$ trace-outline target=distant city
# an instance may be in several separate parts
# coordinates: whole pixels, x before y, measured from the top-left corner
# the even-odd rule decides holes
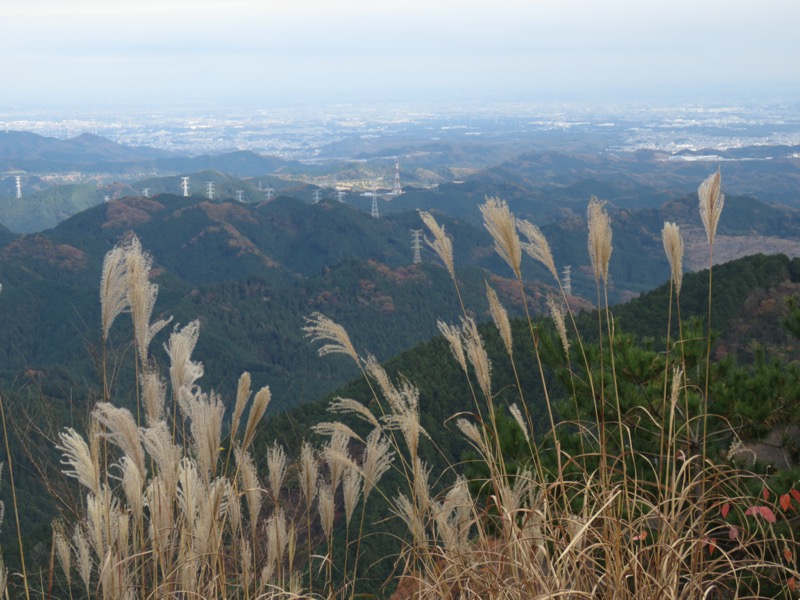
[[[552,106],[515,104],[484,106],[390,106],[382,108],[348,105],[278,109],[178,108],[116,112],[105,110],[78,112],[0,112],[0,130],[21,130],[64,139],[90,132],[126,145],[151,147],[186,155],[214,154],[234,150],[249,150],[263,154],[298,160],[352,159],[372,140],[403,140],[409,143],[446,140],[515,141],[519,143],[547,143],[548,147],[568,146],[576,136],[594,142],[595,149],[621,152],[647,149],[675,153],[685,150],[718,150],[761,145],[800,145],[800,103],[778,103],[770,105],[659,106]],[[703,160],[703,156],[677,156],[682,160]],[[720,160],[712,154],[708,160]]]

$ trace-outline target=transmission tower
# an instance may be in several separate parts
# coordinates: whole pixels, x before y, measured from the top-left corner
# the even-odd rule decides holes
[[[315,189],[314,192],[314,199],[313,203],[315,204],[319,204],[321,200],[321,193],[320,189]]]
[[[402,192],[400,180],[400,166],[398,161],[395,165],[394,182],[393,187],[392,196],[399,196]]]
[[[412,238],[413,260],[413,264],[419,264],[422,262],[421,253],[421,248],[422,236],[423,230],[411,230]]]
[[[272,200],[273,188],[272,189],[271,187],[266,189],[266,201],[268,201],[268,202]]]
[[[209,200],[213,200],[214,196],[214,183],[215,182],[211,181],[210,182],[206,182],[206,184],[207,196]]]
[[[189,178],[188,176],[186,177],[182,177],[182,181],[181,185],[184,198],[189,196]]]
[[[376,219],[380,218],[379,217],[378,205],[377,198],[378,198],[377,191],[377,187],[373,185],[372,192],[372,199],[371,216]]]
[[[341,189],[337,189],[337,198],[338,202],[343,203],[344,201],[344,190]]]
[[[15,176],[16,190],[16,196],[17,200],[22,198],[21,177],[22,176]]]
[[[149,188],[144,188],[142,191],[142,193],[143,197],[148,198],[149,196]]]
[[[238,202],[243,203],[244,201],[244,190],[237,190],[236,193],[236,198]]]
[[[571,271],[571,267],[572,266],[568,265],[563,268],[563,272],[562,274],[563,278],[562,285],[566,296],[572,296],[572,286]]]
[[[108,195],[105,195],[104,198],[104,202],[108,203],[111,199],[112,198]]]

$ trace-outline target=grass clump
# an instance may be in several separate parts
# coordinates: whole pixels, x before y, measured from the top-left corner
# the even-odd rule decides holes
[[[199,322],[174,327],[165,346],[169,362],[165,377],[149,350],[151,342],[170,319],[151,320],[158,288],[147,279],[153,261],[131,237],[106,256],[101,287],[103,344],[117,316],[132,314],[137,385],[135,412],[114,405],[103,351],[103,400],[93,408],[85,434],[66,428],[58,439],[64,473],[78,482],[83,499],[76,519],[54,523],[52,563],[60,564],[60,596],[95,598],[361,598],[362,542],[382,525],[367,521],[365,506],[370,499],[387,507],[385,517],[404,524],[400,553],[394,557],[398,598],[793,598],[799,575],[791,512],[800,504],[800,493],[792,487],[771,490],[765,477],[728,460],[737,454],[729,424],[710,413],[714,392],[710,318],[714,234],[724,201],[717,172],[699,188],[701,213],[710,246],[707,329],[681,322],[682,242],[678,225],[665,223],[663,239],[671,270],[669,308],[665,318],[666,347],[657,350],[639,347],[618,329],[607,296],[612,244],[611,218],[600,200],[590,199],[588,247],[597,288],[597,319],[592,332],[582,331],[570,297],[562,290],[549,244],[535,224],[516,219],[502,200],[489,198],[481,210],[497,251],[512,271],[522,299],[531,353],[520,352],[507,312],[494,289],[486,285],[490,313],[513,373],[512,381],[497,381],[482,333],[462,301],[449,238],[430,213],[420,213],[433,238],[430,243],[451,276],[463,313],[460,323],[438,325],[468,383],[469,407],[445,424],[457,430],[471,448],[469,463],[425,455],[436,439],[420,424],[420,389],[406,377],[390,375],[372,355],[359,353],[342,327],[318,312],[308,317],[305,332],[322,354],[344,354],[358,366],[371,393],[366,399],[336,398],[329,408],[334,418],[313,428],[323,443],[303,442],[296,458],[276,443],[263,448],[256,443],[258,427],[272,398],[267,386],[253,393],[249,373],[242,374],[231,410],[217,393],[199,388],[204,366],[191,357],[199,334]],[[523,252],[546,266],[559,292],[546,299],[554,327],[533,319],[527,307],[521,260]],[[548,422],[533,422],[530,406],[541,401]],[[520,373],[537,372],[536,389],[524,386]],[[390,471],[401,488],[380,485]],[[440,474],[432,467],[444,460],[448,466]],[[562,383],[555,388],[550,368]]]

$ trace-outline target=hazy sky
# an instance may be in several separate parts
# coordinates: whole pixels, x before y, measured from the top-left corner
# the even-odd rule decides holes
[[[793,0],[498,0],[481,2],[466,0],[236,0],[227,1],[181,0],[0,0],[1,109],[37,104],[242,104],[279,104],[297,101],[320,103],[359,100],[443,100],[512,98],[526,101],[628,97],[721,97],[729,92],[800,97],[800,2]]]

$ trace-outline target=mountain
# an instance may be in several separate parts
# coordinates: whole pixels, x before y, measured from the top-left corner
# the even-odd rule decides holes
[[[22,131],[0,131],[0,170],[39,170],[48,163],[58,163],[74,165],[82,164],[142,161],[168,157],[171,153],[151,148],[126,146],[93,134],[85,133],[73,138],[63,140]],[[40,168],[30,168],[35,165]]]
[[[95,349],[98,343],[98,288],[103,255],[129,231],[135,231],[155,260],[154,278],[161,288],[155,311],[183,323],[199,317],[203,324],[198,353],[217,356],[207,371],[207,385],[229,390],[243,367],[251,370],[259,384],[270,383],[276,392],[276,406],[288,406],[314,398],[354,375],[347,364],[320,370],[301,330],[306,315],[319,309],[343,320],[383,359],[434,334],[437,316],[454,316],[459,305],[449,292],[452,285],[444,269],[432,264],[412,265],[409,229],[420,227],[416,212],[378,220],[337,202],[313,205],[288,197],[251,205],[163,195],[153,198],[129,198],[98,205],[66,220],[52,230],[15,239],[0,250],[0,279],[6,287],[0,301],[9,318],[0,323],[3,362],[0,375],[7,385],[24,380],[26,372],[45,373],[49,394],[62,395],[65,388],[88,389],[98,380],[89,353],[75,352],[76,339]],[[469,226],[450,223],[459,237],[456,256],[463,261],[462,274],[482,296],[482,272],[474,267],[491,261],[466,261],[477,242],[490,248],[487,235]],[[122,352],[130,338],[123,324],[113,336]],[[530,294],[541,284],[531,283]]]

